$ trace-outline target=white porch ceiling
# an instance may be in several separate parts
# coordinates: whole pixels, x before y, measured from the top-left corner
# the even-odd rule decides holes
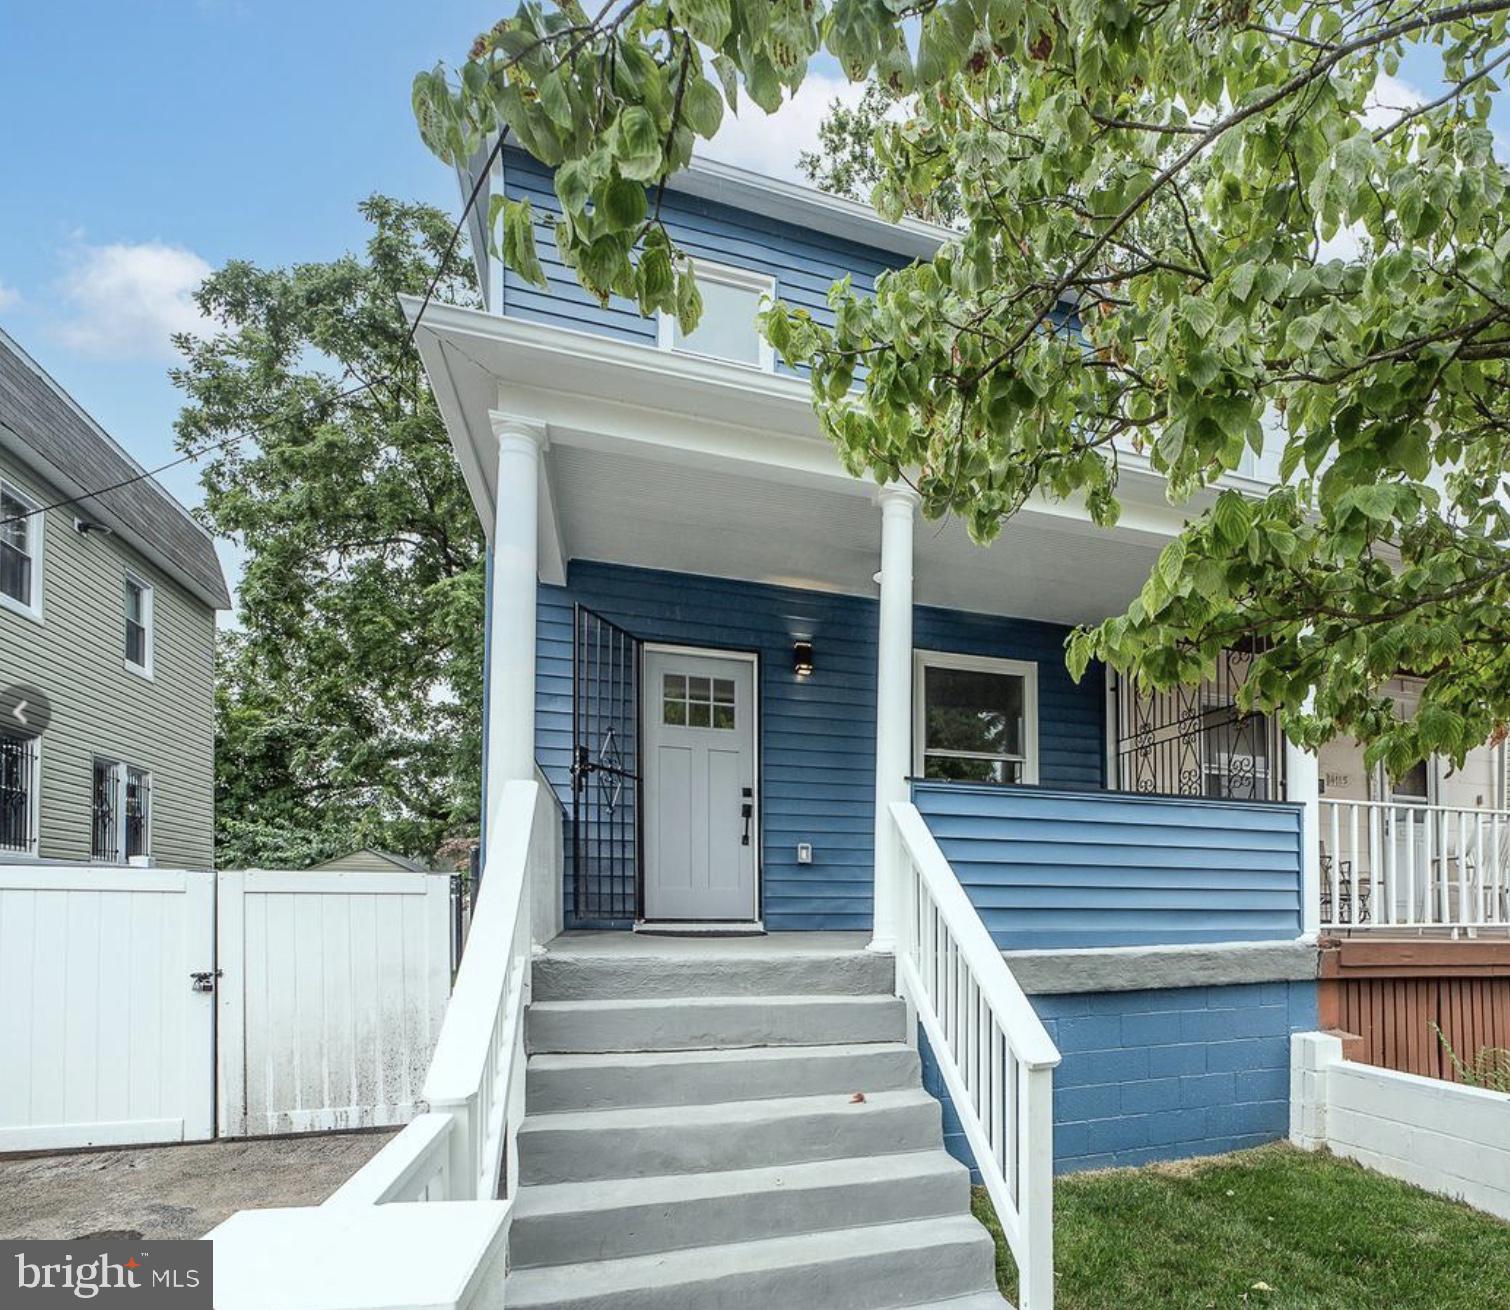
[[[570,557],[869,596],[877,594],[873,576],[879,565],[880,512],[872,497],[776,483],[763,478],[594,449],[554,444],[546,453],[564,542]],[[920,604],[1070,623],[1095,620],[1120,610],[1142,585],[1163,541],[1148,534],[1108,533],[1036,512],[1013,521],[989,549],[974,545],[959,522],[930,523],[920,518],[915,531],[915,600]]]

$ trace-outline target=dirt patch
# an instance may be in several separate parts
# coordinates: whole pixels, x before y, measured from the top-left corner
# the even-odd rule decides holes
[[[240,1209],[320,1204],[392,1136],[386,1131],[82,1152],[0,1160],[0,1239],[69,1239],[123,1233],[150,1239],[198,1238]]]

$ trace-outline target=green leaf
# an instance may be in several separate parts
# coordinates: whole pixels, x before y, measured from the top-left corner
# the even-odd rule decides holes
[[[647,213],[647,198],[643,184],[620,177],[609,181],[603,188],[598,205],[598,211],[603,214],[614,227],[621,229],[634,229],[643,221]]]
[[[690,81],[683,100],[683,111],[687,122],[697,134],[705,139],[712,139],[720,128],[723,119],[724,101],[718,90],[704,78],[699,76]]]
[[[672,8],[673,16],[685,26],[694,39],[715,50],[721,48],[732,26],[731,0],[673,0]]]
[[[498,197],[503,203],[503,259],[507,266],[513,269],[530,284],[542,288],[547,287],[547,278],[539,261],[534,240],[534,223],[533,212],[529,199],[517,200]]]
[[[621,111],[613,127],[611,147],[621,175],[634,181],[647,182],[657,180],[660,174],[662,159],[662,143],[650,113],[641,106],[631,105]]]

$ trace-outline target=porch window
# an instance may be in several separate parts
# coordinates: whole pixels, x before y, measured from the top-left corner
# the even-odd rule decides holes
[[[30,855],[36,853],[37,831],[36,817],[38,752],[36,738],[0,734],[0,851]]]
[[[693,269],[703,304],[702,316],[693,332],[683,335],[674,315],[661,314],[657,338],[660,348],[745,364],[770,372],[774,367],[774,350],[759,332],[756,319],[763,298],[775,294],[775,280],[766,274],[694,260]]]
[[[93,773],[93,803],[91,857],[97,862],[116,863],[144,860],[150,856],[151,775],[144,769],[116,761],[96,760]]]
[[[36,504],[9,483],[0,481],[0,603],[34,617],[40,617],[40,544],[42,520]]]
[[[1037,669],[1034,663],[932,652],[918,652],[915,658],[914,691],[914,772],[922,778],[1000,784],[1037,782]]]

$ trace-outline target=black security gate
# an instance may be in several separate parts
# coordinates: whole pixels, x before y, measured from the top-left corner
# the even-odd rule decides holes
[[[1180,686],[1166,692],[1135,690],[1129,680],[1118,678],[1116,689],[1116,788],[1148,794],[1260,801],[1284,799],[1283,740],[1276,721],[1265,713],[1242,713],[1237,704],[1237,694],[1247,676],[1254,655],[1246,650],[1230,650],[1219,661],[1215,675],[1196,686]]]
[[[640,641],[626,630],[579,604],[575,609],[572,788],[573,792],[572,837],[573,907],[578,923],[634,920],[639,911],[641,851],[640,830]]]

